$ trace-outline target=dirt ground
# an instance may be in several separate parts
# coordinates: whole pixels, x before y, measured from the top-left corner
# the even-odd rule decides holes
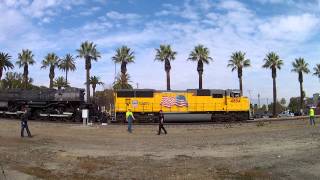
[[[0,119],[0,179],[8,180],[59,179],[159,179],[287,179],[320,179],[320,127],[309,127],[306,121],[296,120],[276,122],[231,124],[232,125],[166,125],[168,135],[156,135],[157,125],[135,125],[132,134],[127,133],[125,125],[116,125],[85,127],[79,124],[67,124],[29,121],[29,126],[34,138],[20,138],[20,121]]]

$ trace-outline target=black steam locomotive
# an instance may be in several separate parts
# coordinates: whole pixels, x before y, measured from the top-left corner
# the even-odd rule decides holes
[[[31,119],[44,119],[57,120],[55,119],[64,120],[81,121],[81,109],[85,108],[90,109],[90,115],[92,116],[96,115],[96,113],[94,105],[85,103],[84,98],[84,89],[74,88],[68,88],[64,89],[58,89],[60,90],[52,89],[26,90],[20,89],[8,89],[0,90],[0,116],[5,117],[15,117],[20,116],[23,112],[22,110],[27,107],[30,112]]]

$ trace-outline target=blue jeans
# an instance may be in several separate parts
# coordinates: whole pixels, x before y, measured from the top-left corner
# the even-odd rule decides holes
[[[29,130],[27,121],[22,121],[21,124],[21,137],[24,137],[24,130],[26,130],[29,137],[31,137],[31,135],[30,130]]]
[[[129,117],[128,120],[128,132],[132,133],[132,118]]]
[[[310,125],[315,125],[315,117],[314,116],[310,116]]]

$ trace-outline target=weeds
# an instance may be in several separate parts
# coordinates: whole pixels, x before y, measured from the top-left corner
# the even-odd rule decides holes
[[[262,121],[260,121],[256,123],[256,126],[258,127],[262,127],[266,124]]]

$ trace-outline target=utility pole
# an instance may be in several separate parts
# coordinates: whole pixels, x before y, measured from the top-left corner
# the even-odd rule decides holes
[[[258,108],[262,107],[260,105],[260,93],[258,93]]]
[[[251,94],[251,90],[248,90],[250,102],[252,105],[252,114],[256,113],[254,111],[254,104],[252,102]]]
[[[137,90],[139,87],[139,83],[137,81],[136,86]]]
[[[268,107],[269,103],[268,104],[268,99],[267,97],[267,102],[266,111],[268,112],[269,111]]]
[[[250,101],[252,100],[251,95],[251,90],[248,90]]]

